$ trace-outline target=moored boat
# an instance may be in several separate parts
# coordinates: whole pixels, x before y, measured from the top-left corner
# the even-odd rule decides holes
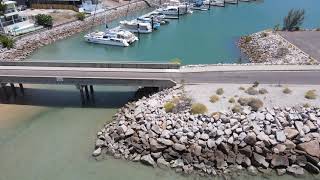
[[[138,40],[138,38],[132,33],[128,31],[120,29],[112,29],[104,32],[92,32],[84,36],[85,40],[88,42],[92,43],[109,45],[116,46],[128,47],[129,45]]]
[[[126,21],[120,21],[121,27],[123,29],[131,32],[138,33],[151,33],[152,31],[152,27],[150,23],[142,22],[141,22],[137,20],[128,21],[124,20]]]

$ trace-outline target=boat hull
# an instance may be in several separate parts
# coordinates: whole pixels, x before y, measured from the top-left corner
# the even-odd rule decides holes
[[[85,40],[90,43],[101,44],[115,46],[127,47],[134,42],[138,40],[137,38],[130,39],[129,41],[113,41],[109,39],[99,38],[92,37],[88,36],[85,36]]]

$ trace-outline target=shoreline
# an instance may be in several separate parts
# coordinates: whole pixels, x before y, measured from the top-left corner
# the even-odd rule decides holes
[[[123,159],[165,169],[173,168],[177,173],[188,174],[198,174],[202,176],[212,176],[228,174],[235,171],[246,169],[249,173],[254,175],[259,172],[267,174],[274,170],[280,175],[289,174],[295,176],[303,176],[306,171],[313,174],[319,174],[320,162],[320,136],[319,132],[320,120],[320,109],[313,107],[285,107],[261,108],[257,111],[247,108],[241,112],[233,112],[215,113],[211,115],[203,114],[194,114],[190,113],[191,106],[182,86],[164,90],[153,95],[148,98],[143,98],[135,102],[129,103],[119,109],[113,118],[113,122],[108,123],[98,132],[93,155],[97,160],[102,160],[107,153],[117,159]],[[168,102],[174,102],[175,104],[173,112],[165,112],[164,105]]]
[[[124,16],[128,13],[133,13],[148,8],[147,3],[143,1],[134,2],[129,4],[129,11],[126,5],[122,5],[119,8],[115,7],[116,10],[110,10],[103,13],[97,14],[95,17],[91,16],[87,18],[83,21],[78,20],[73,22],[54,27],[50,29],[26,36],[18,39],[15,44],[15,47],[10,49],[3,48],[0,52],[0,60],[14,61],[22,60],[26,58],[33,52],[41,47],[52,43],[59,40],[64,39],[78,33],[88,30],[94,24],[94,26],[103,24],[105,21],[109,22]],[[92,21],[94,17],[94,23]]]
[[[247,55],[251,63],[255,63],[278,64],[297,64],[301,65],[305,64],[312,65],[318,65],[319,63],[308,54],[303,51],[299,48],[288,41],[280,35],[277,31],[269,30],[262,30],[264,31],[257,32],[246,36],[242,36],[238,42],[238,46],[243,53]]]

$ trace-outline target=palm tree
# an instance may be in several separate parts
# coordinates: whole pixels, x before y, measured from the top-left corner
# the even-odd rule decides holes
[[[294,31],[299,29],[302,24],[304,20],[305,10],[303,9],[291,9],[288,14],[284,19],[283,30]]]

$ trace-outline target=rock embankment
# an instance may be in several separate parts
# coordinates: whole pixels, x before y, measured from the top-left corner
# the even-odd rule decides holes
[[[88,30],[93,26],[91,25],[97,25],[102,24],[105,22],[109,22],[127,14],[128,13],[139,11],[148,7],[144,1],[141,1],[130,4],[128,10],[128,6],[119,7],[115,10],[111,10],[104,13],[98,14],[95,17],[91,16],[87,18],[83,21],[77,21],[66,24],[59,26],[43,31],[34,34],[28,35],[17,40],[14,48],[10,49],[4,48],[0,50],[0,60],[20,60],[24,59],[30,55],[33,51],[41,47],[52,43],[58,40],[63,39],[80,32]]]
[[[184,93],[182,89],[177,89],[168,89],[133,103],[129,103],[119,110],[110,124],[106,124],[98,133],[93,155],[98,159],[106,154],[111,154],[116,158],[120,158],[132,161],[138,161],[149,166],[164,168],[174,168],[176,172],[188,174],[195,173],[202,175],[216,175],[246,168],[251,173],[255,174],[259,171],[267,174],[274,168],[279,175],[287,173],[295,175],[303,175],[305,170],[318,175],[320,166],[319,160],[320,156],[320,129],[320,108],[303,108],[303,107],[262,109],[256,112],[246,109],[241,113],[216,113],[212,116],[204,115],[194,115],[190,114],[189,108],[183,109],[176,113],[166,113],[163,107],[165,103],[173,99],[177,102]]]
[[[280,64],[317,64],[317,61],[313,59],[307,54],[302,51],[298,48],[294,46],[277,33],[272,31],[263,31],[247,36],[241,37],[238,43],[238,45],[245,54],[246,54],[252,63],[257,63]]]

